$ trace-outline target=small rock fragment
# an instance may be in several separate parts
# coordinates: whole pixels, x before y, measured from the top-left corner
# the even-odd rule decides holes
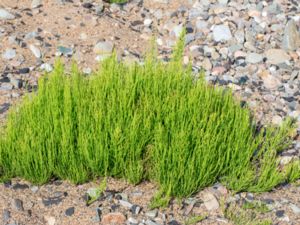
[[[37,47],[31,44],[30,46],[29,44],[29,48],[33,54],[36,58],[41,58],[42,55],[40,49]]]
[[[19,199],[14,199],[12,205],[13,209],[17,211],[24,211],[23,204],[23,202]]]
[[[6,10],[2,8],[0,8],[0,20],[11,20],[15,19],[15,16]]]
[[[214,41],[219,42],[223,41],[227,41],[231,39],[232,37],[231,31],[230,30],[228,26],[226,25],[215,25],[213,29],[213,35]]]
[[[73,207],[68,208],[65,212],[65,215],[68,216],[72,216],[74,214],[75,210],[75,208]]]
[[[101,223],[104,225],[113,225],[111,224],[117,225],[121,225],[125,224],[126,218],[122,213],[115,212],[117,213],[109,213],[103,216]]]
[[[206,208],[206,209],[210,211],[215,210],[219,208],[219,203],[215,196],[212,193],[206,192],[203,197],[203,201]]]

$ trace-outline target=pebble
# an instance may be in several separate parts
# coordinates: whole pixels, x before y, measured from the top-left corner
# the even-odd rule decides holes
[[[101,41],[99,42],[95,45],[93,51],[95,52],[93,53],[100,54],[108,54],[112,53],[112,52],[114,48],[114,44],[112,42],[108,41]]]
[[[158,210],[157,209],[153,209],[155,210],[147,211],[145,214],[146,216],[152,218],[153,218],[157,217],[158,213]]]
[[[277,65],[278,64],[285,63],[285,62],[290,60],[290,57],[284,50],[280,49],[270,49],[265,52],[265,53],[267,60],[267,61],[269,64],[273,64]]]
[[[122,213],[117,212],[115,213],[109,213],[105,215],[103,215],[101,222],[101,224],[106,225],[113,225],[111,224],[117,225],[121,225],[125,224],[126,218]]]
[[[42,56],[41,52],[39,48],[31,44],[30,46],[29,44],[29,48],[33,54],[36,58],[41,58]]]
[[[263,60],[263,56],[260,54],[254,53],[250,53],[248,54],[247,54],[246,58],[246,62],[249,63],[254,64],[261,63]]]
[[[65,215],[68,216],[72,216],[74,214],[75,210],[75,208],[73,207],[68,208],[65,212]]]
[[[218,209],[220,205],[219,204],[218,200],[216,198],[212,193],[207,192],[203,195],[203,199],[204,205],[206,208],[206,209],[210,211]]]
[[[296,50],[299,46],[300,48],[300,33],[297,28],[296,23],[293,19],[290,19],[286,25],[284,32],[283,40],[282,45],[285,50],[292,50],[290,51]]]
[[[2,58],[8,60],[10,60],[16,57],[16,50],[12,49],[6,49],[4,53],[2,54]]]
[[[228,26],[226,25],[215,25],[213,29],[213,35],[214,41],[219,42],[226,41],[230,41],[228,40],[232,39],[232,35],[230,30]]]
[[[56,223],[56,221],[55,217],[49,216],[44,216],[44,218],[47,222],[47,225],[55,225]]]
[[[19,211],[24,211],[23,204],[23,202],[19,199],[13,199],[12,206],[14,210]]]
[[[139,221],[138,223],[138,220],[132,217],[129,217],[127,221],[132,225],[138,225]]]
[[[4,208],[2,217],[4,224],[11,218],[11,214],[9,210],[5,209]]]
[[[119,200],[120,205],[127,208],[131,208],[133,206],[130,202],[123,200]]]
[[[59,55],[63,55],[68,57],[73,55],[74,52],[72,48],[70,48],[62,46],[58,46],[57,49],[57,54]]]
[[[0,20],[11,20],[15,19],[15,16],[6,10],[2,8],[0,8]]]
[[[294,213],[294,214],[299,215],[300,215],[300,207],[298,207],[298,206],[294,204],[290,204],[290,207]]]
[[[31,8],[34,9],[40,7],[42,4],[42,0],[32,0],[31,4]]]

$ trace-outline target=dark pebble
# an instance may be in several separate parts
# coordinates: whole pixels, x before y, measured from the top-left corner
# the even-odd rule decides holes
[[[3,222],[5,223],[11,218],[11,214],[9,210],[5,209],[4,209],[2,217],[3,217]]]
[[[137,213],[138,215],[141,209],[141,207],[137,205],[133,205],[130,209],[130,210],[132,213],[137,215]]]
[[[19,73],[22,74],[26,74],[30,72],[30,69],[28,68],[21,68],[20,70],[19,68]]]
[[[17,184],[13,185],[13,188],[11,189],[18,190],[24,190],[29,188],[30,187],[26,184],[15,183]]]
[[[13,208],[14,206],[15,210],[20,211],[24,211],[23,204],[23,202],[19,199],[14,199],[13,204]]]
[[[284,216],[285,211],[283,210],[277,210],[279,211],[275,211],[277,212],[275,213],[278,218],[279,216],[279,218]]]
[[[61,201],[62,203],[63,198],[59,197],[55,197],[53,198],[43,199],[42,201],[45,206],[58,205]]]
[[[168,225],[180,225],[180,223],[175,220],[173,220],[169,222]]]
[[[65,215],[68,216],[72,216],[74,214],[75,210],[75,208],[73,207],[68,208],[65,212]]]

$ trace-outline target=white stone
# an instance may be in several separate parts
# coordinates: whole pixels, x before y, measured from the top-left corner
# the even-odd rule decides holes
[[[15,19],[15,16],[6,10],[2,8],[0,8],[0,20],[11,20]]]
[[[213,32],[213,37],[214,41],[219,42],[223,41],[227,41],[231,39],[232,37],[231,31],[230,30],[228,26],[226,25],[216,25],[215,27],[214,25]]]
[[[33,54],[36,58],[41,58],[42,55],[40,49],[37,47],[31,44],[30,46],[29,44],[29,48]]]

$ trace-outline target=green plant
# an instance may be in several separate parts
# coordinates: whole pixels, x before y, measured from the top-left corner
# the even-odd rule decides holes
[[[108,0],[109,3],[118,3],[119,4],[128,2],[128,0]]]
[[[209,86],[204,80],[202,74],[198,80],[192,74],[191,66],[182,67],[182,55],[184,47],[184,34],[174,50],[173,59],[167,64],[158,61],[154,51],[149,54],[144,64],[127,66],[118,62],[115,55],[103,62],[99,71],[88,77],[84,76],[74,64],[69,74],[65,72],[63,65],[58,61],[53,72],[44,76],[39,80],[37,92],[26,95],[21,104],[17,105],[10,113],[5,128],[1,129],[0,144],[0,177],[4,179],[19,176],[36,183],[45,183],[52,177],[71,180],[76,183],[81,183],[100,176],[110,176],[124,178],[133,183],[137,183],[144,179],[152,180],[158,183],[164,200],[155,202],[165,205],[170,196],[182,197],[187,196],[219,180],[235,191],[249,190],[258,192],[268,190],[290,178],[290,174],[278,169],[277,153],[289,145],[293,131],[292,121],[288,120],[280,127],[266,127],[258,131],[248,109],[241,107],[239,102],[234,99],[230,90]]]
[[[255,201],[249,202],[247,201],[243,204],[242,208],[245,209],[252,209],[260,213],[265,213],[270,211],[270,210],[264,202],[259,201]]]
[[[242,208],[240,207],[235,203],[231,203],[223,206],[222,209],[224,216],[224,217],[233,222],[234,225],[271,225],[272,221],[268,219],[260,219],[258,213],[258,212],[262,213],[266,213],[265,208],[263,209],[261,208],[257,209],[258,204],[248,204],[247,202],[245,207],[245,203]]]
[[[193,216],[187,219],[185,223],[185,225],[193,225],[198,223],[206,219],[207,217],[207,215],[196,215],[198,216]]]
[[[95,194],[94,192],[92,196],[90,195],[89,194],[88,199],[86,203],[87,205],[91,205],[93,203],[98,200],[99,196],[100,198],[101,196],[106,189],[107,187],[107,178],[105,177],[103,181],[101,183],[99,187],[98,189],[97,187]]]

